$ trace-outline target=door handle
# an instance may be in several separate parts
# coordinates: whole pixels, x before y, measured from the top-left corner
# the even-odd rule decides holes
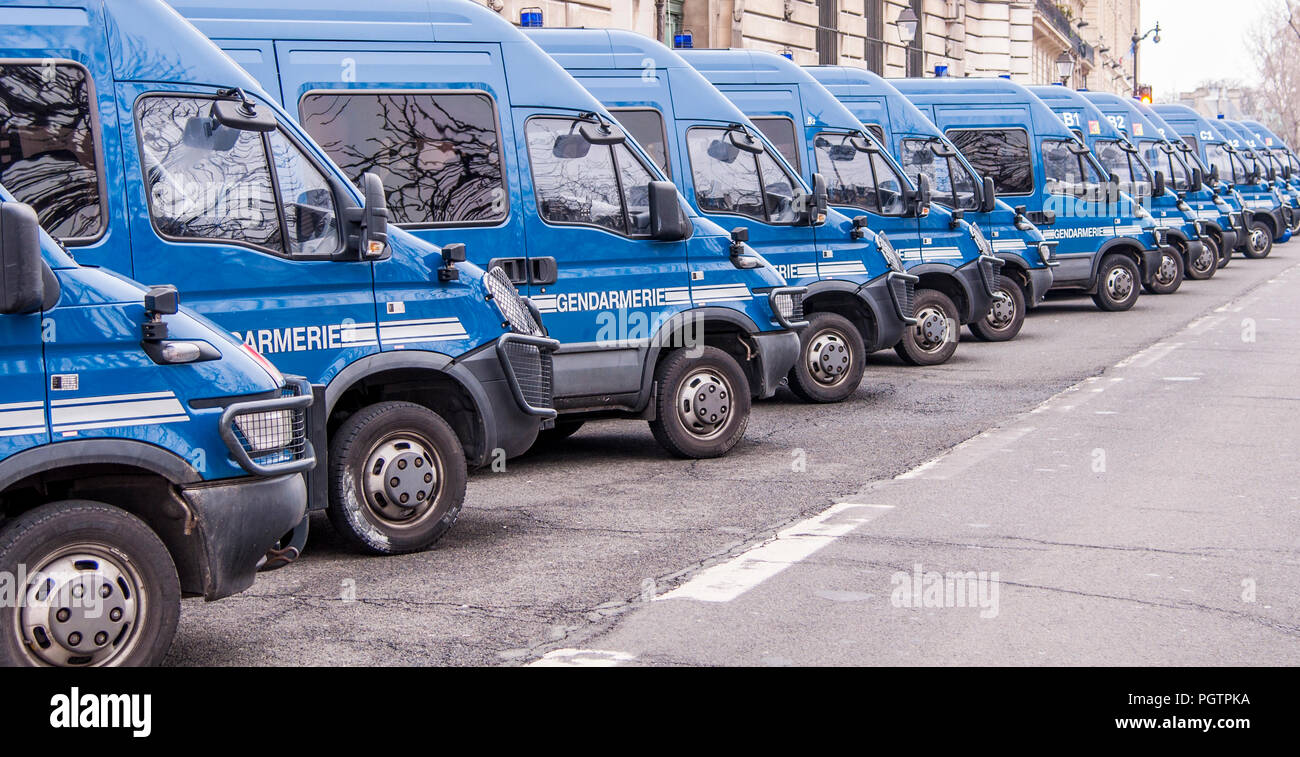
[[[528,277],[527,260],[523,257],[518,258],[494,258],[489,261],[488,270],[498,266],[504,271],[511,282],[518,286],[528,284]]]
[[[529,274],[530,282],[534,285],[545,285],[554,284],[558,277],[558,265],[556,259],[552,257],[535,257],[529,259]]]

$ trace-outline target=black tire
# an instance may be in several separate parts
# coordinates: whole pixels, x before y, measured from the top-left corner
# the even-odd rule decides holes
[[[533,445],[533,449],[548,447],[560,444],[569,438],[584,426],[585,422],[580,420],[572,421],[558,420],[553,428],[540,431]]]
[[[959,339],[960,320],[958,311],[952,300],[943,293],[933,289],[917,288],[914,301],[914,312],[918,320],[916,325],[905,329],[903,337],[894,348],[901,359],[912,366],[930,366],[944,363],[955,353]]]
[[[1207,235],[1202,241],[1202,253],[1198,256],[1194,256],[1189,253],[1185,268],[1186,279],[1199,280],[1207,280],[1213,277],[1219,266],[1218,246],[1212,237]]]
[[[46,504],[23,514],[0,530],[0,570],[11,577],[26,573],[29,587],[14,587],[28,602],[5,602],[0,609],[0,666],[151,666],[160,663],[173,641],[180,613],[180,585],[173,559],[162,541],[144,521],[120,509],[98,502],[71,500]],[[38,573],[47,575],[49,589],[42,593],[36,580]],[[98,595],[99,602],[76,598]]]
[[[1183,257],[1176,248],[1168,247],[1164,250],[1156,272],[1151,281],[1143,284],[1144,289],[1150,293],[1160,295],[1174,294],[1180,287],[1185,275],[1185,269]]]
[[[1247,258],[1256,259],[1266,258],[1271,252],[1273,245],[1273,238],[1271,227],[1265,222],[1258,220],[1253,220],[1250,225],[1250,234],[1243,248],[1243,253]]]
[[[329,455],[330,492],[329,519],[342,536],[364,553],[392,555],[427,549],[449,531],[459,515],[465,498],[467,466],[462,445],[451,427],[440,416],[423,406],[407,402],[379,402],[354,413],[334,432]]]
[[[1126,255],[1113,253],[1106,256],[1101,263],[1098,273],[1097,290],[1092,296],[1095,304],[1102,310],[1112,312],[1125,311],[1131,309],[1137,301],[1141,291],[1140,281],[1141,277],[1138,265]]]
[[[656,418],[648,423],[656,441],[674,456],[696,459],[719,457],[731,450],[743,436],[748,423],[751,403],[749,383],[739,364],[727,353],[717,348],[706,346],[701,348],[679,348],[666,355],[656,368],[657,397]],[[701,409],[706,413],[703,418],[688,425],[685,416],[696,418]],[[705,390],[697,397],[696,390]]]
[[[788,375],[788,383],[791,391],[804,401],[816,403],[834,403],[842,401],[853,395],[861,383],[865,367],[865,344],[861,333],[849,319],[835,313],[819,312],[808,315],[808,324],[800,333],[800,356]]]
[[[976,338],[988,342],[999,342],[1013,340],[1022,329],[1026,314],[1026,299],[1021,285],[1011,277],[1003,275],[990,307],[990,311],[982,318],[970,324],[969,329]]]

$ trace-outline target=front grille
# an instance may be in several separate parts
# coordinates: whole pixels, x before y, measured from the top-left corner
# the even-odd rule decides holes
[[[549,409],[554,407],[553,398],[553,366],[551,353],[540,349],[536,345],[515,341],[509,341],[504,344],[505,355],[525,401],[533,408]]]
[[[981,259],[979,264],[982,277],[989,294],[993,294],[997,292],[1000,286],[1000,273],[1003,266],[1003,260],[996,258],[985,257]]]
[[[910,319],[914,317],[915,283],[911,278],[893,277],[890,282],[892,292],[899,315],[904,319]]]
[[[796,323],[804,320],[803,292],[794,292],[789,295],[792,303],[791,308],[791,313],[788,317],[788,320]]]
[[[267,466],[292,462],[304,459],[307,443],[307,410],[303,408],[254,411],[236,414],[231,423],[236,440],[256,465]],[[286,390],[285,396],[298,396],[296,391]]]
[[[484,283],[494,302],[514,332],[529,335],[539,335],[543,333],[541,326],[534,317],[532,312],[511,281],[508,275],[499,265],[486,272]]]

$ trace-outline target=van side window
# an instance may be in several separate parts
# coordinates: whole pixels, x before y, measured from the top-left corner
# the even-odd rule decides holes
[[[142,160],[153,223],[162,236],[178,239],[223,240],[247,243],[283,254],[284,245],[270,169],[261,135],[254,132],[238,131],[215,123],[209,116],[212,101],[204,98],[152,96],[141,98],[136,108]]]
[[[1098,140],[1094,153],[1106,171],[1117,176],[1123,191],[1146,196],[1150,195],[1152,178],[1145,165],[1133,154],[1124,149],[1119,140]]]
[[[649,222],[648,184],[653,180],[653,172],[625,145],[594,145],[587,141],[578,130],[582,122],[571,118],[535,117],[528,120],[525,130],[540,217],[550,223],[594,226],[622,234],[640,235],[648,232]]]
[[[1185,135],[1180,138],[1193,149],[1193,151],[1199,152],[1198,142],[1197,137],[1190,135]]]
[[[798,171],[802,171],[799,151],[799,143],[797,139],[793,120],[785,117],[750,117],[752,122],[781,153],[784,158]]]
[[[1236,164],[1223,143],[1206,143],[1205,148],[1208,163],[1212,166],[1217,166],[1220,180],[1231,183],[1239,181],[1235,171]]]
[[[797,188],[795,179],[766,151],[757,155],[763,186],[763,193],[769,222],[775,224],[793,224],[799,219],[798,208],[800,204],[798,198],[804,194],[801,188]]]
[[[138,100],[136,112],[142,162],[152,221],[161,236],[177,240],[222,241],[254,246],[277,254],[319,256],[332,254],[342,247],[336,202],[330,182],[298,145],[280,130],[265,134],[226,128],[210,117],[212,99],[200,97],[149,95]]]
[[[50,62],[0,63],[0,182],[13,193],[18,201],[32,205],[46,231],[70,244],[93,241],[104,232],[106,216],[102,178],[98,171],[99,145],[94,120],[92,87],[87,71],[77,63]]]
[[[897,172],[883,156],[883,147],[876,152],[868,152],[858,149],[857,143],[864,137],[843,133],[821,132],[813,139],[818,170],[826,179],[830,204],[853,207],[885,215],[902,215],[904,211],[904,184]]]
[[[663,170],[665,175],[672,177],[671,163],[668,159],[666,131],[663,116],[658,110],[651,108],[623,108],[610,110],[626,132],[630,134],[642,147],[651,159]]]
[[[981,176],[992,178],[998,195],[1030,195],[1034,188],[1033,162],[1030,154],[1028,133],[1022,129],[950,129],[945,134]]]
[[[1044,190],[1051,194],[1079,195],[1085,185],[1085,173],[1081,156],[1070,149],[1076,142],[1061,140],[1042,140],[1042,155],[1046,185]]]
[[[902,143],[902,166],[910,174],[925,173],[932,183],[936,201],[953,209],[975,210],[978,206],[975,197],[975,178],[966,167],[956,156],[943,157],[935,153],[934,148],[941,147],[942,143],[935,139],[905,139]]]
[[[687,145],[695,188],[696,203],[703,212],[736,214],[765,222],[767,216],[763,197],[761,180],[754,154],[740,149],[730,141],[728,130],[720,128],[692,128],[687,133]]]
[[[299,102],[300,123],[355,183],[365,172],[374,172],[383,180],[393,223],[415,226],[500,222],[508,215],[509,194],[505,186],[502,147],[495,102],[485,93],[349,92],[307,93]]]

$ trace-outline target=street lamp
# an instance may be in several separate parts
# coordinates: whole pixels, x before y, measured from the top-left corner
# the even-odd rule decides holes
[[[900,40],[905,47],[911,46],[916,37],[918,26],[918,18],[911,7],[905,7],[897,19],[897,24],[899,32]]]
[[[1067,84],[1073,73],[1075,66],[1075,61],[1069,50],[1064,50],[1055,61],[1058,75],[1063,85]]]
[[[1138,50],[1142,41],[1154,35],[1152,42],[1158,44],[1161,40],[1160,32],[1161,30],[1159,22],[1157,22],[1154,27],[1146,32],[1145,34],[1139,35],[1136,28],[1131,38],[1131,51],[1133,58],[1133,96],[1138,98],[1139,92],[1138,61]]]

